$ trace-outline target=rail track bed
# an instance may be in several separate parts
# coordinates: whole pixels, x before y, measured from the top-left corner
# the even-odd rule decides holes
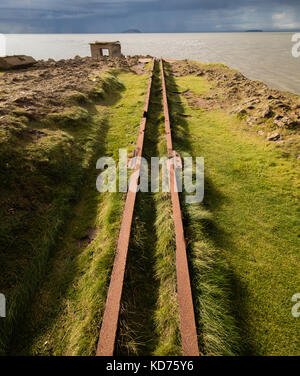
[[[133,231],[132,227],[140,172],[141,168],[139,157],[143,156],[144,139],[149,113],[152,86],[154,75],[159,73],[155,71],[155,66],[159,62],[153,58],[148,85],[143,113],[139,129],[134,157],[137,157],[133,173],[135,177],[130,180],[130,188],[127,193],[120,231],[117,243],[116,252],[107,297],[106,304],[102,320],[96,356],[114,356],[119,322],[124,280],[127,264],[130,240]],[[167,148],[170,189],[170,193],[175,234],[176,254],[176,262],[177,292],[177,297],[180,322],[180,334],[181,338],[182,354],[186,356],[198,356],[199,352],[195,319],[185,240],[179,196],[176,187],[175,164],[180,162],[180,157],[177,152],[173,149],[171,125],[168,106],[167,91],[164,68],[164,61],[160,58],[159,67],[161,83],[161,88],[163,96],[163,106],[165,130],[165,137]]]

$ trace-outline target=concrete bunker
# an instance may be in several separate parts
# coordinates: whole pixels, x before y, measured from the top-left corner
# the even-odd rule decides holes
[[[93,43],[90,43],[91,53],[92,58],[96,59],[96,60],[100,59],[104,57],[122,57],[121,49],[121,45],[119,41],[111,42],[101,42],[97,41]]]
[[[22,68],[29,67],[35,64],[37,62],[36,61],[33,57],[24,55],[16,55],[12,56],[0,57],[0,69],[5,69]]]

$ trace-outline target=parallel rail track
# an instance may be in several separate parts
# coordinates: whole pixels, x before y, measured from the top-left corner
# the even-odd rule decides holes
[[[169,160],[170,186],[174,222],[176,238],[176,261],[177,289],[180,319],[180,328],[181,334],[183,355],[190,356],[198,356],[199,353],[195,320],[190,281],[181,211],[179,197],[176,187],[176,181],[174,161],[180,159],[177,153],[173,150],[170,119],[169,115],[166,84],[164,70],[163,60],[160,58],[160,64],[162,84],[165,124],[166,137]],[[115,258],[103,317],[97,349],[96,356],[112,356],[114,351],[122,294],[131,230],[140,170],[140,163],[138,158],[132,175],[134,178],[130,180],[130,186],[127,194],[117,246]],[[147,121],[154,70],[155,59],[153,59],[145,102],[142,120],[141,120],[134,158],[135,157],[142,157],[144,140],[144,133]]]

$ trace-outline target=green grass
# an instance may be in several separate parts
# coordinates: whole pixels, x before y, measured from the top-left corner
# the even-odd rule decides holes
[[[107,86],[105,95],[101,94],[101,98],[92,97],[98,102],[97,106],[89,104],[83,110],[89,114],[88,122],[84,123],[81,116],[71,118],[60,114],[62,121],[51,123],[48,117],[44,124],[34,124],[35,128],[43,131],[51,136],[39,140],[38,145],[28,142],[30,161],[37,164],[39,173],[36,178],[33,173],[28,173],[27,187],[36,203],[38,210],[29,214],[20,218],[19,228],[25,232],[19,233],[20,250],[14,248],[16,256],[4,254],[6,278],[1,280],[7,290],[9,278],[15,278],[18,269],[18,281],[12,280],[11,285],[17,295],[13,299],[13,291],[5,290],[8,299],[10,316],[6,330],[9,335],[19,321],[23,323],[16,336],[9,352],[23,354],[80,354],[89,355],[94,352],[112,264],[124,198],[123,194],[98,194],[95,184],[98,172],[95,168],[97,158],[107,155],[117,156],[118,147],[127,147],[135,142],[137,130],[142,112],[142,106],[147,83],[145,76],[138,76],[131,73],[117,72],[110,80],[119,81],[115,87]],[[25,318],[23,318],[35,290],[46,270],[47,264],[47,277],[35,295],[33,303]],[[16,232],[15,222],[7,222],[6,228],[2,227],[6,237]],[[83,240],[90,231],[97,237],[89,244]],[[42,189],[46,190],[47,206],[42,203],[41,197]],[[10,171],[14,177],[18,171],[18,166],[13,164]],[[24,197],[15,189],[11,193],[16,197]],[[14,148],[8,149],[15,153],[19,146],[14,143]],[[74,200],[80,197],[80,201],[74,209]],[[17,180],[16,187],[25,184]],[[53,256],[48,263],[50,249]],[[35,189],[34,179],[39,186]],[[99,77],[97,82],[107,78]],[[41,245],[41,239],[47,243]],[[64,223],[68,224],[64,231]],[[24,172],[20,178],[24,179]]]
[[[75,92],[65,99],[66,107],[64,112],[51,115],[39,123],[30,121],[22,115],[9,117],[7,127],[1,127],[1,210],[0,257],[1,279],[0,290],[8,296],[9,317],[1,322],[0,353],[5,353],[9,342],[9,355],[94,355],[98,338],[123,210],[125,193],[98,193],[95,186],[97,174],[96,161],[101,156],[110,156],[117,160],[120,148],[127,148],[129,153],[134,150],[147,86],[147,76],[113,70],[100,77],[94,76],[95,86],[89,96]],[[183,155],[201,156],[205,158],[205,198],[202,204],[186,205],[184,192],[181,199],[200,350],[202,355],[299,355],[298,342],[299,322],[291,314],[291,297],[299,291],[299,195],[300,182],[297,161],[275,146],[246,131],[245,120],[217,110],[207,111],[190,105],[185,94],[202,96],[209,92],[211,85],[202,77],[187,76],[174,79],[169,73],[170,66],[166,63],[167,81],[174,148]],[[138,193],[130,242],[117,339],[116,354],[121,355],[182,355],[176,288],[175,245],[170,195],[165,193]],[[161,86],[157,63],[145,136],[143,156],[149,161],[152,156],[166,156],[166,147]]]
[[[155,270],[156,276],[160,282],[157,305],[155,316],[156,333],[158,340],[153,355],[160,356],[178,356],[182,355],[179,315],[177,293],[176,262],[176,253],[175,234],[172,209],[172,204],[169,193],[161,194],[157,195],[157,216],[155,224],[157,231],[157,252]]]
[[[212,83],[208,82],[205,78],[200,77],[196,77],[192,80],[191,81],[190,76],[184,76],[180,78],[180,85],[181,83],[180,90],[182,92],[186,92],[190,91],[197,95],[201,95],[206,94],[211,87],[212,87]],[[169,93],[169,97],[170,95],[172,93]]]
[[[162,193],[138,193],[124,287],[117,344],[117,355],[182,355],[176,281],[176,268],[175,264],[176,250],[172,206],[170,194]],[[230,272],[227,264],[205,235],[205,223],[210,217],[205,209],[193,206],[189,207],[183,204],[185,224],[192,277],[193,293],[197,317],[197,323],[201,353],[205,355],[234,355],[239,353],[239,336],[231,310]],[[151,156],[166,156],[166,145],[160,80],[157,76],[160,70],[156,69],[146,130],[143,155],[149,160]],[[181,150],[189,150],[189,146],[186,142],[186,133],[180,133],[179,125],[183,114],[176,95],[170,94],[173,136]],[[209,85],[200,77],[197,88],[201,92],[208,90]],[[168,80],[169,94],[178,92]],[[180,90],[190,89],[187,82]],[[204,84],[200,87],[199,82]]]
[[[172,119],[175,126],[176,147],[178,151],[205,158],[205,198],[200,210],[208,209],[212,218],[201,218],[201,212],[196,212],[191,216],[187,207],[186,231],[190,234],[191,261],[199,303],[198,319],[204,335],[214,335],[213,343],[209,344],[207,353],[224,353],[224,340],[230,344],[235,335],[233,323],[228,315],[223,316],[220,304],[225,297],[225,308],[232,301],[232,312],[241,335],[242,353],[254,355],[299,355],[299,321],[291,315],[292,296],[299,291],[299,186],[299,162],[286,156],[284,152],[253,134],[246,132],[244,120],[220,111],[206,111],[189,105],[185,97],[181,96],[175,99],[182,102],[180,106],[172,100],[171,107]],[[173,91],[180,91],[200,85],[195,92],[203,94],[207,86],[202,78],[190,76],[182,78],[176,78],[176,82],[169,82]],[[219,290],[214,291],[213,286],[222,282],[222,274],[228,276],[224,295],[220,296]],[[200,217],[200,223],[196,228],[193,219],[194,214]],[[226,354],[236,347],[231,345],[225,350]],[[223,339],[217,339],[224,329]],[[208,279],[209,285],[200,285]],[[207,346],[204,338],[203,345],[204,351]],[[189,117],[183,118],[179,113],[183,113]],[[216,274],[214,262],[218,263]],[[212,254],[215,261],[209,260]],[[222,268],[225,258],[227,262]]]
[[[8,310],[8,315],[6,319],[1,321],[1,353],[5,348],[16,325],[22,318],[33,293],[45,271],[50,252],[55,244],[68,214],[72,202],[78,198],[78,187],[81,183],[86,169],[86,161],[88,157],[85,152],[86,148],[95,148],[99,141],[100,133],[104,126],[104,119],[101,114],[93,116],[89,123],[89,139],[85,136],[79,138],[61,130],[43,129],[45,136],[40,139],[32,139],[29,132],[37,131],[28,124],[22,135],[7,131],[6,137],[2,138],[3,144],[1,148],[1,218],[0,242],[1,248],[0,260],[1,270],[1,291],[7,296]]]
[[[183,213],[185,234],[187,241],[187,248],[191,278],[192,291],[196,316],[196,322],[198,333],[199,348],[202,355],[236,355],[240,353],[240,341],[238,329],[231,308],[230,271],[225,259],[207,234],[207,228],[212,220],[212,213],[202,204],[189,204],[185,202],[186,193],[181,193],[181,205]],[[192,93],[196,91],[198,95],[205,95],[209,90],[211,86],[204,78],[185,76],[175,80],[170,72],[170,65],[166,64],[168,98],[174,144],[175,150],[180,153],[182,158],[186,156],[198,157],[203,155],[196,152],[192,142],[194,134],[190,128],[191,124],[198,121],[194,117],[194,113],[189,107],[187,97],[179,94],[188,90]]]
[[[138,193],[136,203],[124,285],[117,343],[117,355],[182,355],[179,325],[179,318],[176,289],[175,244],[175,236],[170,195],[162,192],[150,193]],[[147,160],[150,168],[150,158],[154,156],[166,156],[166,146],[160,76],[157,62],[152,88],[150,105],[145,134],[143,155]]]

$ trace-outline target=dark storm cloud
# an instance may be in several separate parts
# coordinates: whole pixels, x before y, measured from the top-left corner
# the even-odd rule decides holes
[[[252,28],[258,28],[266,30],[281,29],[300,29],[300,0],[243,0],[239,1],[231,0],[103,0],[2,0],[0,7],[0,32],[6,33],[13,32],[118,32],[130,28],[138,28],[146,32],[222,31],[241,30]]]

